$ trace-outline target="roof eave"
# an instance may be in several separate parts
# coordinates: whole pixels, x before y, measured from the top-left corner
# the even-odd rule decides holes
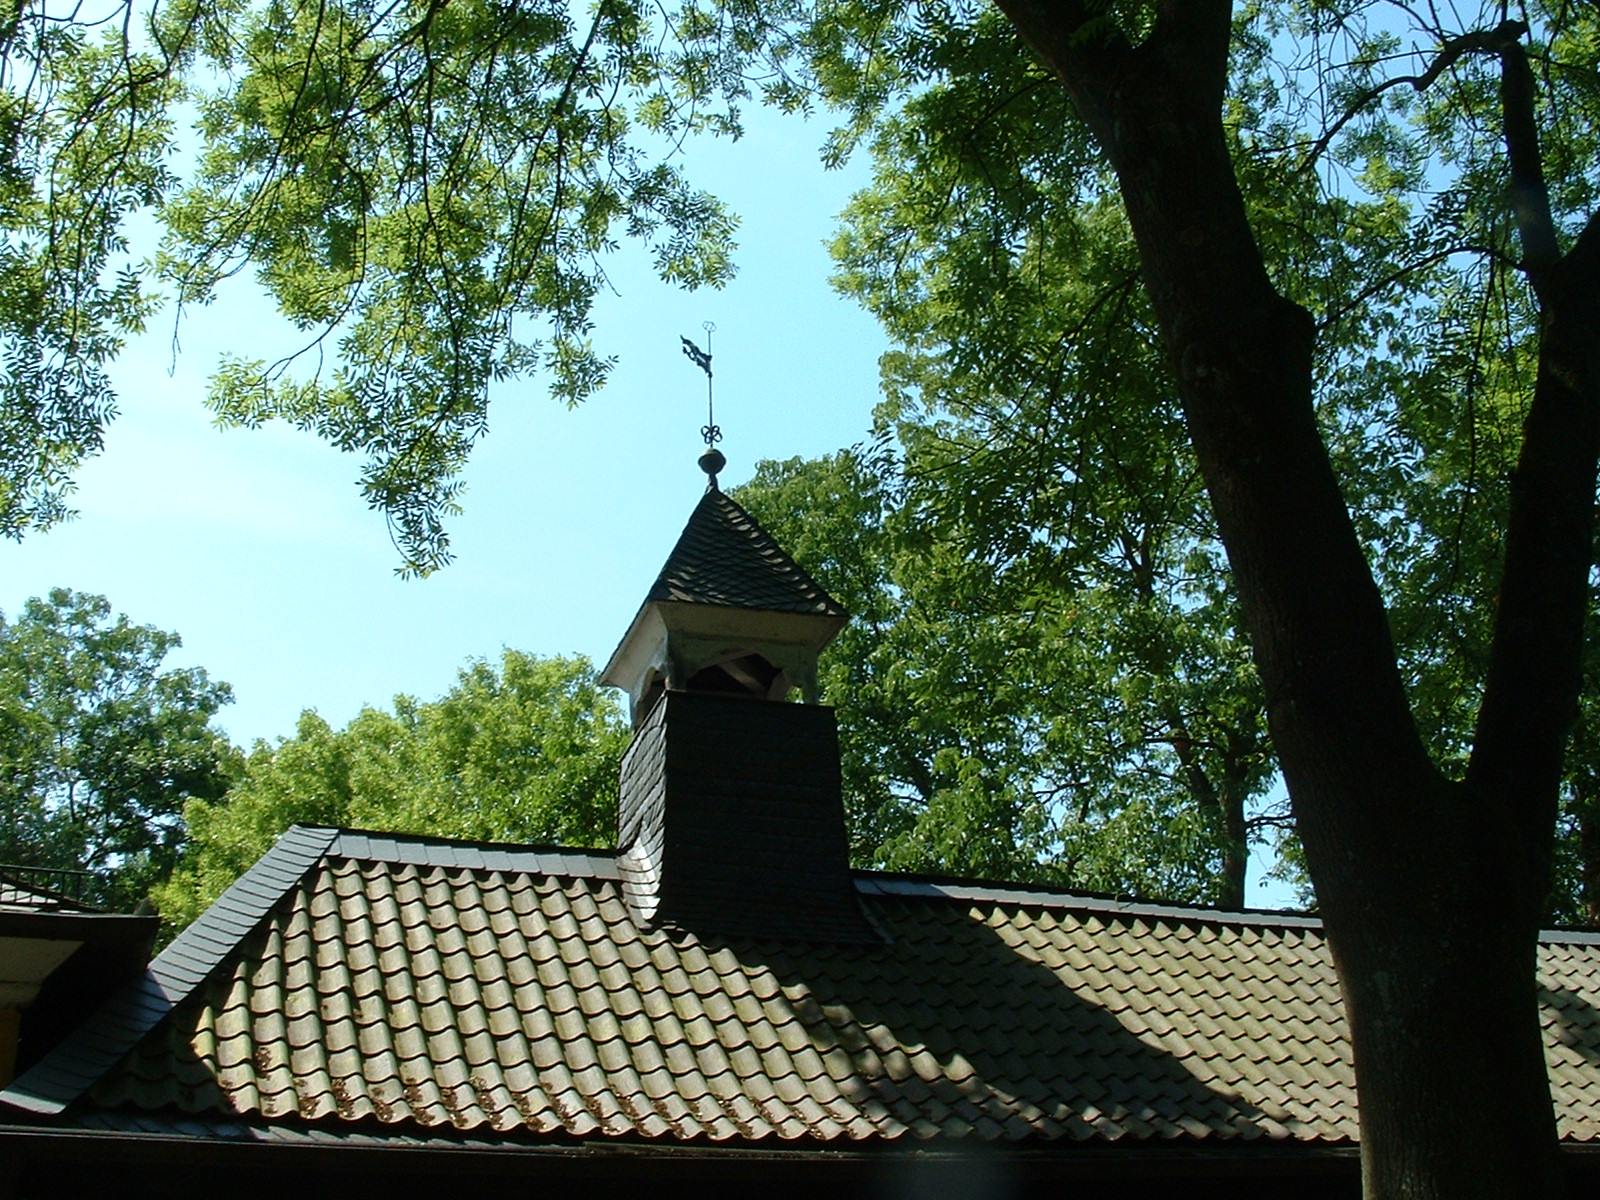
[[[665,630],[660,603],[647,601],[641,607],[599,676],[598,682],[602,685],[628,691],[647,665],[641,660],[651,655]]]
[[[629,691],[647,668],[663,637],[669,630],[695,637],[713,637],[726,633],[731,645],[750,642],[814,647],[819,653],[850,620],[841,613],[807,613],[752,609],[690,601],[657,601],[645,602],[599,676],[600,684]],[[736,615],[737,632],[730,632],[730,615]]]

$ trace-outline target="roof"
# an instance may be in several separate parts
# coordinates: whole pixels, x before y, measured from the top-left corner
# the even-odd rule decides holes
[[[6,1101],[83,1125],[208,1121],[277,1128],[287,1121],[309,1136],[463,1136],[521,1146],[542,1140],[722,1145],[1173,1144],[1349,1145],[1358,1135],[1353,1077],[1334,967],[1315,919],[1130,904],[1092,897],[858,873],[855,886],[888,945],[831,947],[641,931],[627,915],[612,855],[296,828],[152,966],[152,972],[2,1096]],[[1551,933],[1539,948],[1545,1034],[1561,1134],[1571,1144],[1600,1143],[1600,936]]]
[[[57,1110],[102,1076],[133,1045],[167,1016],[179,1001],[188,997],[240,944],[264,916],[327,850],[335,831],[294,826],[209,909],[177,937],[134,983],[117,992],[81,1029],[0,1094],[0,1098],[40,1111]]]
[[[700,500],[645,600],[645,604],[667,601],[781,612],[844,617],[846,613],[808,573],[738,504],[712,485]]]

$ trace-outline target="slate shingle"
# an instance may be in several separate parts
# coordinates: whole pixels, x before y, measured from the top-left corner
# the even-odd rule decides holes
[[[844,611],[826,592],[742,507],[713,486],[702,497],[646,598],[645,603],[668,601],[782,612],[844,616]]]

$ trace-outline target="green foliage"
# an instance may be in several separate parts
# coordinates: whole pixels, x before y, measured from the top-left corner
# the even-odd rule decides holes
[[[902,106],[877,121],[871,141],[875,181],[847,209],[834,249],[838,287],[874,311],[898,346],[884,361],[885,393],[877,422],[904,445],[910,525],[961,559],[995,611],[1016,613],[1029,639],[998,658],[998,671],[1037,671],[1032,701],[1051,732],[1028,740],[1031,761],[1048,761],[1073,790],[1059,793],[1052,855],[1079,885],[1242,904],[1248,847],[1282,816],[1260,810],[1273,776],[1262,700],[1227,583],[1227,571],[1139,274],[1138,257],[1107,168],[1055,82],[1018,48],[1005,20],[990,14],[943,28]]]
[[[1167,655],[1215,681],[1192,745],[1244,748],[1234,762],[1258,762],[1264,720],[1227,590],[1227,568],[1192,464],[1175,382],[1139,279],[1139,259],[1109,168],[1058,82],[1027,54],[999,13],[957,4],[904,8],[862,0],[808,7],[808,30],[787,68],[842,116],[836,146],[869,150],[875,181],[851,203],[835,245],[838,287],[876,313],[897,346],[885,359],[880,427],[901,439],[921,528],[939,528],[1018,594],[1105,592],[1121,605],[1106,629],[1085,628],[1107,666],[1100,682],[1134,720],[1183,730],[1161,689],[1115,681],[1124,667],[1160,680]],[[1461,27],[1429,26],[1425,14],[1375,2],[1342,8],[1295,3],[1246,7],[1238,13],[1225,115],[1237,179],[1273,283],[1316,319],[1318,416],[1385,598],[1418,724],[1446,773],[1459,777],[1471,746],[1495,605],[1509,484],[1532,380],[1538,332],[1509,203],[1495,54],[1464,53],[1420,88],[1410,84],[1457,33],[1495,28],[1500,12],[1454,13]],[[1557,222],[1569,237],[1589,215],[1600,183],[1594,15],[1565,5],[1528,10],[1540,80],[1539,115]],[[1569,773],[1569,861],[1582,863],[1577,831],[1587,805],[1580,744]],[[1106,18],[1136,40],[1148,15],[1140,6],[1112,6]],[[1557,894],[1553,912],[1572,915],[1576,893]],[[1251,769],[1237,777],[1256,796],[1265,776]],[[1138,606],[1153,597],[1172,606],[1145,619]],[[1287,841],[1282,870],[1295,877],[1296,847]]]
[[[180,92],[172,77],[174,58],[161,44],[147,44],[122,21],[76,21],[45,5],[16,4],[0,22],[0,535],[14,537],[61,519],[73,469],[101,446],[102,431],[116,404],[104,367],[153,310],[142,272],[128,250],[127,225],[130,216],[159,202],[169,189],[170,109]]]
[[[248,263],[297,327],[338,341],[337,365],[329,374],[291,375],[292,363],[228,359],[216,376],[212,402],[224,422],[252,425],[277,417],[314,431],[341,449],[366,454],[363,494],[389,517],[408,570],[427,571],[447,560],[443,515],[454,509],[459,469],[486,423],[489,383],[542,369],[557,397],[573,405],[602,384],[611,364],[590,343],[588,314],[619,232],[650,243],[661,278],[690,287],[726,281],[734,221],[715,200],[689,186],[658,140],[642,150],[630,109],[657,133],[677,136],[707,119],[682,113],[688,98],[664,91],[674,64],[655,49],[657,32],[633,5],[605,0],[587,14],[554,0],[418,2],[387,6],[272,1],[249,8],[219,54],[227,72],[222,86],[201,96],[202,163],[192,183],[164,208],[169,231],[162,268],[183,303],[208,300],[218,280]],[[542,340],[524,331],[542,321],[548,329]]]
[[[988,665],[965,681],[971,729],[983,730],[1016,713],[1024,726],[999,770],[974,771],[971,757],[941,750],[965,796],[986,790],[996,799],[1025,779],[1048,797],[1006,855],[990,860],[1008,873],[1049,869],[1079,885],[1241,904],[1247,847],[1270,816],[1256,810],[1273,778],[1261,699],[1226,583],[1226,569],[1140,279],[1137,255],[1106,169],[1059,87],[1023,52],[999,14],[941,10],[944,19],[896,29],[902,99],[870,122],[874,185],[854,198],[834,247],[840,289],[873,310],[898,346],[883,362],[886,397],[877,422],[905,451],[899,522],[903,561],[928,579],[892,581],[917,612],[938,612],[939,633],[920,630],[884,657],[921,661],[920,647],[946,645],[953,661]],[[917,836],[900,841],[952,868],[955,848],[1023,823],[926,795]],[[892,733],[918,703],[949,713],[962,703],[949,677],[928,676],[942,686],[896,697],[879,726]],[[946,730],[931,747],[961,744]],[[855,100],[832,97],[848,113]]]
[[[101,879],[86,898],[115,907],[130,908],[170,871],[186,834],[181,814],[187,801],[202,803],[222,796],[239,764],[237,754],[210,721],[232,697],[227,684],[211,681],[201,668],[159,669],[166,656],[181,644],[177,635],[115,616],[106,598],[56,588],[44,599],[30,599],[12,622],[0,618],[0,862],[36,867],[92,871]]]
[[[845,789],[857,862],[893,868],[1030,879],[1182,900],[1242,902],[1246,808],[1273,776],[1254,678],[1222,600],[1210,605],[1136,562],[1079,563],[1077,582],[1068,588],[1057,575],[1067,551],[1059,545],[1001,563],[983,553],[991,527],[968,523],[942,487],[949,474],[934,460],[955,449],[924,430],[913,460],[929,474],[911,477],[881,445],[808,462],[762,463],[737,497],[852,612],[853,620],[826,651],[820,673],[825,698],[839,709]]]
[[[185,0],[163,7],[113,0],[105,13],[22,2],[0,34],[0,352],[0,533],[14,535],[61,518],[73,468],[97,448],[116,401],[102,368],[153,310],[162,287],[183,307],[210,302],[224,277],[251,270],[307,340],[299,353],[270,364],[236,353],[216,370],[210,401],[222,423],[249,425],[282,418],[364,458],[362,492],[387,517],[406,572],[427,572],[449,560],[445,519],[457,506],[459,470],[486,423],[489,384],[540,371],[558,399],[574,405],[603,383],[612,362],[591,344],[590,306],[605,277],[605,259],[624,236],[647,244],[662,280],[685,286],[720,285],[730,277],[735,219],[672,163],[678,141],[693,131],[735,133],[743,82],[686,40],[667,38],[659,16],[625,0],[603,0],[587,12],[559,0],[416,0],[388,5],[291,0]],[[157,255],[129,253],[129,222],[157,218],[165,232]],[[178,155],[171,134],[179,111],[199,111],[195,153]]]
[[[1074,631],[1029,644],[1077,688],[1099,662],[1098,695],[1126,710],[1107,757],[1136,827],[1173,817],[1130,786],[1161,744],[1178,760],[1154,769],[1196,800],[1221,786],[1224,815],[1262,792],[1261,701],[1253,692],[1216,538],[1112,173],[1062,89],[994,9],[964,0],[695,0],[666,11],[606,0],[583,12],[553,0],[314,4],[301,0],[190,0],[142,17],[130,4],[102,27],[24,5],[4,28],[0,128],[13,148],[0,179],[0,324],[0,533],[57,517],[73,464],[95,448],[113,402],[100,368],[149,312],[152,271],[183,304],[207,302],[224,276],[252,270],[307,336],[308,358],[272,363],[230,358],[216,374],[212,402],[225,422],[289,420],[364,458],[364,494],[388,516],[407,571],[443,564],[461,464],[486,423],[490,382],[541,369],[568,403],[602,383],[610,361],[591,344],[588,314],[610,250],[623,235],[647,240],[666,280],[715,286],[731,272],[732,218],[671,165],[671,149],[696,131],[735,135],[743,99],[838,114],[825,161],[869,153],[875,180],[848,211],[836,245],[840,288],[875,312],[894,339],[879,427],[903,443],[905,553],[926,556],[966,617],[968,651],[1010,664],[1014,644],[996,623],[1072,608]],[[1236,177],[1272,283],[1316,320],[1318,416],[1384,595],[1419,726],[1446,772],[1459,775],[1472,739],[1498,579],[1507,489],[1538,336],[1506,184],[1497,56],[1459,40],[1494,28],[1502,11],[1286,1],[1238,8],[1223,114]],[[1040,753],[1032,732],[1002,753],[942,747],[939,787],[918,788],[909,763],[934,770],[924,747],[873,773],[871,854],[892,844],[955,847],[912,810],[946,811],[959,828],[1006,830],[997,858],[973,848],[971,863],[1071,857],[1061,823],[1020,791],[1003,821],[981,805],[936,797],[1002,794],[1017,745]],[[1537,79],[1542,147],[1558,233],[1569,240],[1600,196],[1600,26],[1590,7],[1539,3],[1521,9]],[[1073,34],[1080,45],[1148,34],[1154,6],[1114,3]],[[183,101],[200,113],[196,170],[180,181],[170,162],[170,113]],[[122,240],[130,215],[155,208],[168,231],[154,262],[131,262]],[[1575,757],[1568,824],[1589,804]],[[1065,691],[1024,679],[1018,689],[1066,706]],[[1232,846],[1244,835],[1229,814],[1208,825]],[[917,590],[885,568],[896,605]],[[1087,727],[1112,729],[1096,700]]]
[[[197,799],[184,810],[191,837],[180,868],[154,896],[167,925],[181,927],[194,919],[292,824],[331,825],[479,840],[602,846],[614,841],[617,774],[628,735],[615,701],[597,690],[587,659],[539,658],[506,649],[498,667],[480,659],[461,670],[454,687],[438,700],[424,703],[400,695],[391,711],[367,708],[338,732],[313,711],[302,713],[295,736],[270,745],[258,741],[245,763],[241,779],[224,799]]]

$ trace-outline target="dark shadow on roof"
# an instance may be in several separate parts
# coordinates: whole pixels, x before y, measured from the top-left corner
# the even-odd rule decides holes
[[[1600,1065],[1600,1011],[1585,995],[1574,989],[1563,986],[1549,986],[1541,984],[1538,990],[1541,1007],[1553,1017],[1551,1033],[1555,1042],[1574,1051],[1592,1064]]]
[[[820,1056],[848,1055],[856,1090],[845,1097],[860,1109],[881,1106],[921,1137],[949,1136],[996,1142],[1043,1138],[1097,1139],[1259,1136],[1262,1109],[1202,1081],[1170,1052],[1139,1038],[1088,993],[1081,994],[1061,975],[960,904],[881,900],[871,904],[873,915],[895,941],[890,947],[767,947],[758,956],[781,981]],[[754,956],[744,948],[739,955],[748,965]]]

